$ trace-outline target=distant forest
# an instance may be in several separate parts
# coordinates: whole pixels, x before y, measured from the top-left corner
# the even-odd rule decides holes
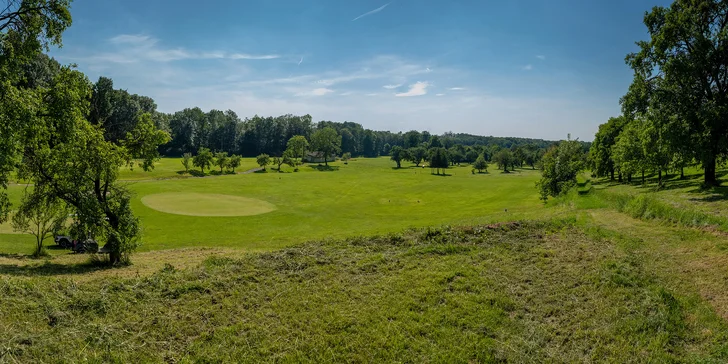
[[[428,144],[432,135],[427,131],[390,132],[365,129],[361,124],[347,121],[343,122],[325,121],[314,122],[311,115],[254,116],[242,119],[233,111],[213,110],[206,112],[197,107],[189,108],[173,113],[158,112],[156,102],[150,97],[133,94],[121,89],[115,89],[111,78],[101,77],[92,85],[91,104],[88,118],[95,124],[103,126],[109,140],[121,140],[136,126],[139,115],[146,113],[150,114],[156,127],[169,133],[171,140],[158,148],[161,154],[167,156],[180,156],[185,153],[195,153],[202,148],[207,148],[214,152],[224,152],[249,157],[265,154],[276,156],[282,155],[288,140],[295,135],[301,135],[309,139],[313,131],[327,127],[333,127],[342,138],[341,154],[349,153],[353,156],[373,157],[388,155],[392,147],[399,146],[406,149]],[[448,149],[456,145],[485,147],[492,152],[502,149],[514,149],[520,147],[545,150],[557,142],[538,139],[485,136],[449,132],[439,135],[442,146]],[[34,84],[28,87],[43,86],[51,83],[51,79],[60,71],[61,65],[54,59],[42,54],[24,68],[26,82]],[[589,143],[584,143],[585,150],[589,148]]]

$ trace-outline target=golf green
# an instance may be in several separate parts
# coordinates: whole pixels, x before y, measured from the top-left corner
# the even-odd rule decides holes
[[[262,200],[238,196],[219,194],[180,192],[171,192],[167,193],[161,193],[144,196],[141,200],[144,205],[158,211],[171,214],[194,216],[249,216],[267,213],[275,210],[277,206]]]

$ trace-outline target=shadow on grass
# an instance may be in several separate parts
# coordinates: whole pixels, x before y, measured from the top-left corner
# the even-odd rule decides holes
[[[204,177],[206,174],[204,172],[197,170],[190,170],[189,173],[191,176],[198,177]]]
[[[26,265],[14,264],[0,264],[0,272],[7,275],[32,277],[33,276],[50,276],[76,274],[83,274],[113,268],[101,262],[97,262],[91,261],[83,263],[71,264],[62,264],[54,263],[47,259],[43,264],[30,264]]]
[[[268,170],[266,169],[259,169],[261,170],[256,170],[252,172],[254,173],[268,173]]]
[[[315,166],[313,165],[308,166],[319,171],[337,171],[339,170],[339,166],[333,166],[317,165]]]

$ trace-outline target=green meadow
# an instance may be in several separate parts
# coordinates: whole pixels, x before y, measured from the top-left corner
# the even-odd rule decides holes
[[[312,164],[293,169],[254,171],[254,164],[236,174],[195,177],[178,173],[178,159],[163,159],[146,180],[135,172],[123,172],[134,194],[133,209],[144,225],[143,245],[130,266],[110,268],[64,250],[50,249],[52,257],[29,259],[32,242],[3,225],[0,261],[0,290],[3,300],[0,330],[13,334],[0,338],[0,362],[34,362],[52,357],[59,362],[472,362],[725,362],[728,358],[728,272],[728,251],[721,214],[665,202],[699,199],[721,211],[720,188],[701,190],[691,171],[685,180],[672,176],[660,190],[650,175],[645,183],[624,184],[581,176],[579,186],[562,197],[541,203],[534,184],[541,172],[526,168],[505,174],[491,166],[489,173],[473,174],[469,166],[449,168],[446,176],[432,175],[430,169],[406,165],[397,170],[387,158],[357,159],[346,164],[335,162],[328,168]],[[12,186],[12,197],[17,200],[24,186]]]
[[[296,173],[291,167],[283,167],[280,173],[269,166],[265,172],[243,173],[257,167],[252,159],[245,159],[238,174],[194,177],[182,173],[180,159],[165,158],[160,161],[144,180],[142,171],[123,171],[121,175],[134,193],[133,209],[140,218],[144,229],[140,251],[196,247],[221,247],[262,250],[281,248],[299,242],[329,237],[342,237],[392,232],[410,227],[513,219],[543,208],[534,185],[540,173],[529,168],[519,169],[512,173],[503,173],[491,165],[490,173],[473,174],[469,166],[449,168],[446,176],[432,175],[430,169],[405,165],[399,170],[388,158],[356,159],[346,164],[335,161],[328,170],[315,165],[302,165]],[[0,226],[0,252],[19,253],[31,251],[34,243],[26,237],[14,234],[8,223]],[[12,196],[17,201],[24,187],[14,185]]]

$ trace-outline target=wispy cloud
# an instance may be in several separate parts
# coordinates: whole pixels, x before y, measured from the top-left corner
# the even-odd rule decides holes
[[[391,85],[387,85],[383,86],[383,88],[388,89],[394,89],[398,88],[402,86],[402,84],[393,84]]]
[[[256,55],[244,54],[236,53],[234,54],[229,55],[226,57],[223,53],[223,56],[218,58],[227,58],[235,60],[241,59],[252,60],[263,60],[276,59],[281,57],[278,55]]]
[[[396,95],[394,96],[401,97],[405,97],[418,96],[425,95],[427,92],[427,88],[429,87],[429,83],[420,81],[410,86],[410,88],[407,92],[394,94]]]
[[[387,7],[390,3],[388,3],[378,8],[365,13],[351,20],[354,21],[355,21],[362,18],[367,16],[372,15],[381,11]]]
[[[456,91],[461,91],[466,90],[465,88],[461,87],[452,87],[447,90]]]
[[[296,93],[297,96],[323,96],[333,92],[335,91],[327,88],[317,88],[309,91],[305,91]]]
[[[279,58],[281,56],[274,54],[265,54],[259,55],[243,53],[226,52],[218,50],[208,51],[194,51],[183,48],[170,48],[162,46],[159,40],[147,35],[135,34],[121,34],[107,40],[113,50],[90,55],[68,58],[75,61],[84,61],[114,63],[137,63],[143,61],[168,62],[181,60],[206,59],[254,60],[267,60]]]
[[[301,57],[299,62],[297,64],[299,67],[301,63],[302,63],[304,59],[305,58]]]
[[[529,64],[525,66],[524,65],[523,70],[527,71],[531,71],[533,68],[533,66]]]
[[[540,60],[544,60],[547,58],[543,55],[537,55],[536,58],[538,58]]]
[[[439,93],[435,95],[439,97],[439,96],[443,96],[446,94],[442,93]]]

